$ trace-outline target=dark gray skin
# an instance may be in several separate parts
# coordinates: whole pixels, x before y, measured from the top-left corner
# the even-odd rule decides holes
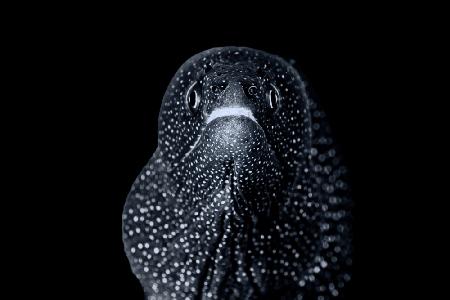
[[[158,147],[134,183],[128,196],[123,213],[123,239],[132,270],[139,280],[148,299],[326,299],[339,297],[346,282],[350,280],[351,242],[349,200],[345,178],[346,170],[341,164],[322,112],[308,95],[303,81],[296,70],[280,57],[249,48],[225,47],[209,49],[192,57],[177,71],[164,96],[159,116]]]

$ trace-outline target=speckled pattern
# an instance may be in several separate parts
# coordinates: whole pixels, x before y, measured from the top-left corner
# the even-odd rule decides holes
[[[162,102],[159,118],[158,147],[131,187],[123,212],[123,238],[126,252],[133,272],[139,280],[148,299],[313,299],[322,300],[339,298],[343,288],[350,279],[351,255],[351,220],[346,169],[341,163],[323,113],[308,95],[305,84],[296,70],[282,58],[255,49],[236,47],[211,48],[194,56],[182,65],[170,83]]]

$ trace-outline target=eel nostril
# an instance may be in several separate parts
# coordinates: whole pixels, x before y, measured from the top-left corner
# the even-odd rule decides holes
[[[253,85],[249,87],[248,90],[248,94],[252,96],[256,94],[257,92],[257,87]]]

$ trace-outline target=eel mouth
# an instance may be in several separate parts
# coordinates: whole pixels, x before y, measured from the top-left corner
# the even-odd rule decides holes
[[[205,125],[201,128],[200,133],[194,143],[190,147],[189,151],[187,151],[183,158],[184,159],[189,156],[192,152],[196,150],[199,145],[204,140],[209,128],[213,128],[217,126],[216,122],[217,123],[223,120],[226,122],[234,119],[237,120],[242,119],[251,120],[253,124],[257,126],[261,132],[265,135],[264,130],[258,122],[249,108],[240,106],[229,106],[225,107],[221,107],[214,110],[206,118]],[[236,122],[233,124],[229,125],[233,125],[227,128],[221,127],[226,130],[224,130],[221,135],[225,138],[227,133],[233,135],[244,133],[245,128],[241,126],[237,126]]]
[[[208,119],[197,141],[185,156],[185,163],[196,167],[197,171],[201,173],[201,178],[205,178],[206,189],[216,185],[219,180],[218,186],[224,190],[228,189],[233,208],[237,215],[243,216],[248,215],[270,215],[270,208],[279,191],[279,183],[281,179],[281,168],[278,160],[270,146],[263,128],[257,122],[250,110],[242,107],[225,107],[214,110]]]

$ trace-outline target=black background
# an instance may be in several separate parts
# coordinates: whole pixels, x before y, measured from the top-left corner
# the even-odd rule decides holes
[[[403,75],[408,47],[404,45],[412,33],[409,25],[397,20],[397,14],[369,14],[370,8],[355,13],[347,7],[325,13],[319,9],[313,17],[311,11],[300,8],[266,8],[261,12],[250,9],[244,13],[223,7],[203,12],[198,10],[173,13],[172,9],[146,10],[144,14],[122,13],[119,8],[112,13],[101,9],[91,13],[62,14],[49,18],[43,17],[26,25],[22,34],[15,37],[25,42],[19,53],[26,68],[25,76],[33,82],[22,89],[33,95],[25,113],[30,123],[27,127],[25,163],[38,163],[32,169],[38,174],[29,185],[44,196],[32,197],[28,206],[32,226],[26,229],[27,243],[33,243],[35,251],[22,250],[29,266],[25,272],[20,268],[18,278],[25,276],[32,285],[33,294],[42,292],[45,297],[59,299],[144,299],[140,285],[131,273],[121,240],[121,213],[128,192],[134,179],[155,150],[157,138],[157,118],[162,97],[167,86],[179,66],[193,54],[212,47],[232,45],[257,48],[294,60],[325,110],[350,171],[354,203],[354,274],[345,299],[383,299],[403,295],[411,289],[410,271],[419,269],[419,261],[406,255],[420,244],[416,242],[424,233],[403,220],[415,218],[409,209],[414,201],[405,195],[405,187],[412,185],[404,176],[405,171],[417,171],[419,164],[409,150],[419,133],[410,127],[411,109],[417,104],[403,93]]]

